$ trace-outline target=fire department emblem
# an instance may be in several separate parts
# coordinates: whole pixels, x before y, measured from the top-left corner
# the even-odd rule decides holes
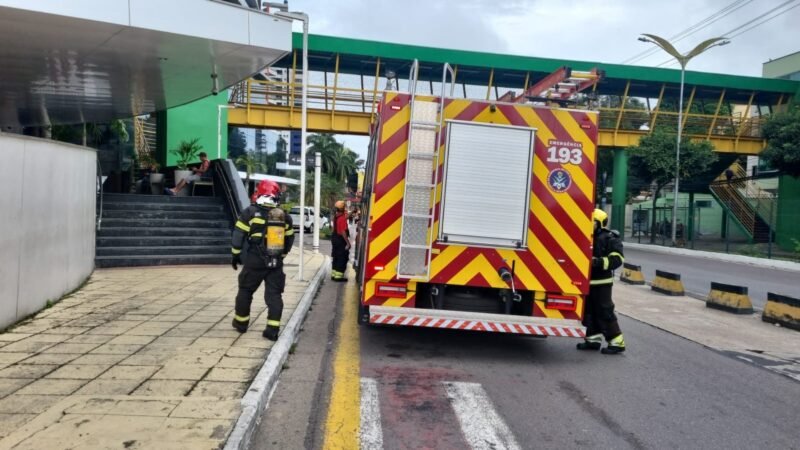
[[[548,183],[550,187],[554,192],[561,193],[565,192],[571,185],[571,178],[568,172],[562,168],[558,168],[551,171],[548,176]]]

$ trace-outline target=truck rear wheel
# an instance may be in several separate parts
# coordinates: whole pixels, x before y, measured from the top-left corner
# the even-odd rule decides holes
[[[364,325],[369,324],[369,307],[364,305],[359,301],[358,315],[357,322],[360,325]]]

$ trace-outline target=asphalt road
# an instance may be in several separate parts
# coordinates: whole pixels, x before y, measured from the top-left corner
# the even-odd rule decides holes
[[[765,304],[768,292],[797,297],[800,293],[800,273],[776,269],[769,269],[738,263],[716,261],[705,258],[677,255],[668,255],[629,248],[624,250],[626,262],[642,266],[646,281],[651,281],[655,276],[656,269],[680,274],[685,290],[697,296],[705,297],[710,289],[710,282],[716,282],[744,286],[748,287],[750,298],[755,308],[762,310]]]
[[[262,423],[254,448],[321,448],[331,431],[326,425],[326,415],[341,402],[352,402],[355,392],[339,397],[331,396],[341,344],[337,336],[349,330],[360,342],[354,355],[361,380],[361,439],[362,448],[408,449],[417,448],[777,448],[800,448],[796,402],[800,395],[800,383],[751,365],[629,318],[620,320],[630,347],[624,355],[610,356],[574,350],[575,339],[561,338],[542,339],[429,329],[357,326],[343,305],[344,285],[326,282],[318,296],[294,354],[290,358]]]

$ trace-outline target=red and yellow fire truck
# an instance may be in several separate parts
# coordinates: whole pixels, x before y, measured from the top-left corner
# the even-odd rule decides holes
[[[588,291],[592,243],[598,113],[591,111],[517,103],[505,96],[496,101],[452,98],[452,70],[445,64],[441,96],[420,95],[416,91],[416,66],[411,69],[409,93],[385,92],[371,137],[356,250],[358,278],[361,286],[359,323],[455,329],[547,336],[583,337],[585,332],[581,324],[585,297]],[[573,78],[560,77],[561,84],[546,94],[559,93]]]

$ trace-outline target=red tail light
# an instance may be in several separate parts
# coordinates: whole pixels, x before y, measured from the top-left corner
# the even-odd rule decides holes
[[[389,283],[378,282],[376,285],[376,295],[381,297],[402,298],[406,297],[407,290],[406,285]]]
[[[545,307],[548,309],[575,311],[577,307],[577,297],[568,296],[554,295],[548,294],[547,298],[546,296]]]

